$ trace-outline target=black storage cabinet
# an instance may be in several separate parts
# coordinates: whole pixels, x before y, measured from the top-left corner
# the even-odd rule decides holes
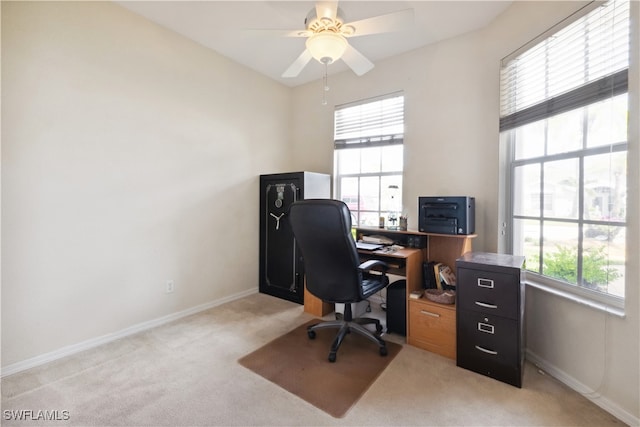
[[[457,366],[485,375],[517,387],[522,387],[525,342],[524,333],[524,283],[522,279],[522,269],[524,257],[501,254],[474,252],[469,252],[456,260],[457,280],[457,333],[456,337],[457,351]]]
[[[288,173],[260,175],[260,215],[259,288],[260,292],[302,304],[304,303],[304,279],[303,262],[297,249],[294,237],[286,217],[290,205],[297,200],[321,198],[325,199],[330,197],[330,175],[308,172],[292,172]]]

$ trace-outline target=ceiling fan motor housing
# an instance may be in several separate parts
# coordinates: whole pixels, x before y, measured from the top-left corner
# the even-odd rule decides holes
[[[355,28],[349,25],[344,25],[343,11],[338,8],[335,19],[328,17],[317,17],[316,10],[314,7],[308,14],[304,22],[306,29],[311,33],[316,34],[327,31],[347,36],[351,35],[355,32]]]

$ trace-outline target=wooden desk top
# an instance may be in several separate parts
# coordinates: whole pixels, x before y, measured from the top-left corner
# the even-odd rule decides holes
[[[375,251],[358,250],[358,254],[365,255],[386,257],[401,258],[408,258],[415,255],[417,253],[421,253],[421,249],[411,248],[404,248],[392,251],[384,249],[375,250]]]
[[[460,235],[454,234],[449,234],[433,233],[423,232],[416,230],[398,230],[386,228],[382,228],[363,226],[353,227],[357,230],[374,234],[378,233],[379,234],[389,233],[400,234],[416,235],[423,236],[438,236],[450,238],[455,238],[459,239],[464,238],[473,238],[477,237],[477,234]]]

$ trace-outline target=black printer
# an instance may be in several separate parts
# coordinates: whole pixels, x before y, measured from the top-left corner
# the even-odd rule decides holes
[[[425,196],[418,198],[419,220],[419,231],[430,233],[461,235],[466,235],[475,233],[475,198],[466,196],[454,197],[429,197]]]

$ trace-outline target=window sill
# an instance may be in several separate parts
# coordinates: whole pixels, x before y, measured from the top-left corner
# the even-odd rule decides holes
[[[569,300],[576,303],[601,311],[614,315],[621,318],[627,317],[623,308],[616,307],[606,303],[597,301],[593,299],[579,295],[545,284],[528,279],[524,281],[526,285],[543,291]]]

